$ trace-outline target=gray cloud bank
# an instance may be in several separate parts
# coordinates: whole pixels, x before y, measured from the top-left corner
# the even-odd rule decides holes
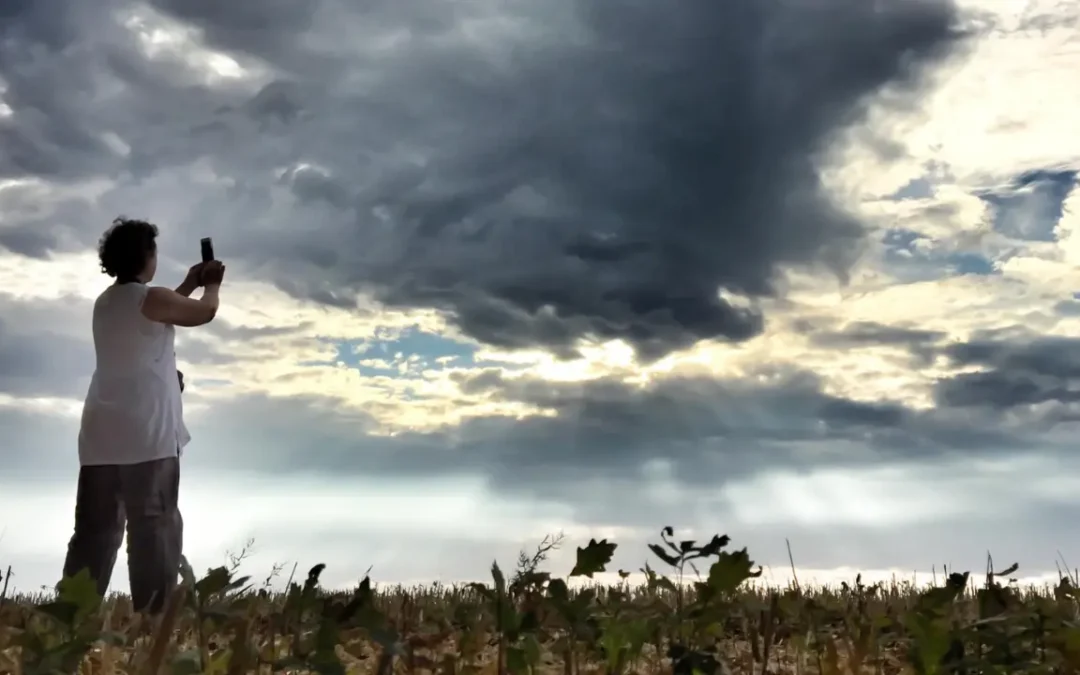
[[[78,298],[68,297],[48,302],[20,302],[0,294],[0,393],[23,397],[56,397],[81,398],[84,394],[94,367],[94,351],[89,338],[90,324],[90,307]]]
[[[270,74],[258,92],[237,81],[210,86],[177,57],[146,58],[136,37],[116,18],[132,6],[116,0],[6,4],[0,35],[0,74],[12,115],[0,119],[0,177],[38,176],[60,182],[108,176],[120,185],[96,200],[75,196],[55,206],[51,220],[31,211],[4,224],[0,244],[29,256],[93,240],[108,216],[145,209],[145,216],[215,231],[221,248],[292,293],[328,303],[350,305],[350,290],[368,289],[390,305],[443,308],[468,336],[502,347],[542,346],[567,354],[582,337],[624,338],[647,360],[704,339],[745,340],[759,333],[765,320],[757,310],[719,298],[717,288],[754,298],[775,295],[777,268],[789,265],[823,266],[841,277],[861,244],[862,226],[823,192],[818,166],[838,132],[860,121],[874,95],[886,90],[900,103],[920,90],[927,72],[953,52],[961,38],[955,6],[947,0],[784,2],[690,0],[675,11],[665,3],[625,0],[446,4],[418,0],[356,4],[324,0],[296,6],[250,0],[222,3],[157,0],[152,7],[199,29],[208,44]],[[200,160],[217,174],[216,184],[163,176]]]
[[[317,397],[244,397],[213,405],[190,421],[197,437],[190,463],[196,468],[248,470],[273,474],[361,474],[403,478],[461,474],[486,477],[498,491],[571,502],[582,485],[598,480],[637,483],[657,461],[667,463],[674,479],[691,488],[716,487],[771,471],[929,463],[1066,451],[1076,418],[1077,340],[1058,338],[1031,339],[1019,334],[977,336],[968,342],[950,342],[942,336],[904,328],[859,324],[816,333],[823,344],[909,346],[914,368],[930,359],[947,360],[958,369],[978,366],[978,372],[955,371],[932,384],[937,406],[920,410],[892,400],[854,400],[826,393],[820,377],[791,366],[762,366],[754,378],[720,379],[682,374],[657,379],[646,386],[631,385],[614,376],[583,382],[557,382],[509,376],[498,370],[473,370],[455,375],[464,393],[500,401],[517,401],[548,413],[524,418],[482,415],[438,430],[382,435],[366,414]],[[50,360],[54,347],[50,340],[12,337],[0,329],[0,392],[18,395],[75,396],[64,360]],[[8,456],[16,467],[51,461],[38,447],[56,445],[44,440],[16,443]],[[38,416],[10,416],[5,425],[29,425],[19,433],[27,438]],[[196,370],[214,363],[218,355],[190,352]],[[41,421],[38,438],[48,439],[58,427]],[[66,347],[68,354],[81,354],[84,346]]]
[[[385,437],[371,434],[374,424],[361,413],[343,416],[317,399],[287,400],[248,398],[199,420],[209,436],[237,428],[228,444],[267,448],[256,470],[375,474],[396,477],[461,474],[486,476],[498,491],[568,502],[577,501],[584,486],[603,481],[634,486],[659,462],[666,464],[674,480],[690,489],[711,489],[773,471],[913,465],[1070,454],[1076,421],[1076,340],[1007,334],[979,335],[966,342],[948,341],[944,335],[897,327],[857,324],[818,334],[824,343],[907,346],[914,368],[935,359],[957,369],[931,383],[936,406],[917,409],[895,400],[861,401],[827,394],[819,377],[793,367],[763,366],[756,377],[737,380],[680,375],[665,377],[639,388],[613,377],[583,382],[553,382],[530,378],[511,378],[496,369],[463,373],[456,377],[466,393],[536,406],[549,414],[529,418],[479,417],[442,430]],[[223,455],[206,458],[207,463],[242,468],[248,457]],[[614,509],[634,523],[633,508]],[[1027,384],[994,388],[994,382]],[[978,373],[963,372],[976,365]]]
[[[894,401],[854,401],[825,393],[818,377],[795,369],[774,367],[761,370],[766,379],[722,380],[682,376],[660,379],[641,389],[610,378],[576,384],[513,378],[494,370],[462,373],[459,384],[469,393],[541,406],[554,416],[525,418],[481,417],[438,431],[381,436],[363,412],[344,412],[332,402],[312,397],[273,398],[249,397],[229,401],[191,418],[195,439],[185,455],[185,479],[196,485],[204,479],[233,480],[242,493],[248,480],[339,479],[352,476],[408,486],[428,478],[484,477],[496,498],[522,500],[584,524],[637,528],[669,524],[728,531],[767,563],[783,564],[782,539],[792,538],[799,566],[828,568],[842,563],[865,568],[898,566],[925,569],[932,563],[975,564],[965,557],[976,549],[1023,561],[1026,570],[1049,569],[1062,523],[1075,515],[1067,481],[1047,495],[1027,482],[1074,475],[1075,418],[1069,398],[1016,396],[1005,406],[998,394],[956,401],[944,396],[933,410],[916,410]],[[1060,464],[1061,472],[1027,474],[1020,460],[1017,479],[976,510],[950,511],[953,493],[943,494],[937,524],[922,521],[883,525],[804,522],[786,515],[756,521],[752,513],[773,509],[770,494],[744,493],[738,516],[722,498],[726,489],[773,473],[896,467],[934,472],[933,484],[972,499],[983,494],[967,483],[976,460],[1034,458]],[[1033,339],[1019,332],[987,333],[962,343],[904,327],[858,324],[819,333],[824,344],[911,346],[913,359],[948,359],[957,367],[977,366],[998,377],[1058,378],[1046,390],[1063,391],[1076,387],[1075,340]],[[77,420],[0,408],[0,432],[5,448],[5,483],[71,481],[75,473],[74,446]],[[470,557],[466,541],[442,544],[462,553],[440,573],[466,575],[489,561]],[[359,549],[318,550],[344,576],[353,572]],[[679,494],[670,502],[649,492],[655,473],[665,474]],[[639,565],[646,553],[642,541],[626,536],[622,565]],[[362,536],[379,555],[392,556],[388,537]],[[934,387],[947,391],[968,380],[962,373],[941,378]],[[303,533],[292,533],[276,544],[303,540]],[[929,489],[911,495],[913,500],[928,499]],[[26,363],[45,362],[33,354]],[[911,488],[927,487],[918,479]]]

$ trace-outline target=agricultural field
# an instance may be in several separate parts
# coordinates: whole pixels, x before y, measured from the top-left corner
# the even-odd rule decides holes
[[[99,598],[85,573],[62,581],[55,596],[0,598],[0,672],[27,675],[62,673],[107,674],[374,673],[559,675],[668,673],[682,675],[811,673],[855,675],[861,673],[1080,673],[1080,592],[1074,579],[1064,574],[1057,586],[1041,589],[1019,588],[1007,578],[1017,570],[987,571],[974,578],[965,573],[950,573],[932,587],[866,585],[857,579],[834,588],[768,588],[755,581],[760,572],[745,549],[734,551],[725,535],[702,541],[677,541],[668,527],[648,550],[643,583],[602,586],[589,580],[608,567],[617,544],[602,539],[577,549],[575,566],[566,579],[541,571],[547,553],[561,543],[549,538],[506,571],[493,564],[490,581],[457,586],[381,587],[366,578],[350,592],[326,592],[319,587],[320,565],[289,578],[283,593],[239,573],[239,563],[214,569],[197,579],[185,562],[182,581],[159,620],[133,614],[126,597]]]

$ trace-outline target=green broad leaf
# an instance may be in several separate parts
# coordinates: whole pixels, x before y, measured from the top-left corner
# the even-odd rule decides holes
[[[231,581],[231,574],[227,568],[223,566],[208,570],[207,574],[201,579],[195,583],[195,588],[196,592],[201,599],[205,599],[227,588]]]
[[[748,556],[747,548],[730,553],[722,552],[718,554],[718,559],[710,568],[707,584],[716,593],[732,593],[743,583],[749,579],[759,577],[762,573],[762,569],[754,570],[753,563]]]
[[[74,625],[77,611],[77,606],[71,603],[56,601],[51,601],[40,604],[35,607],[36,611],[55,620],[62,625],[66,627],[70,627]]]
[[[548,585],[547,591],[550,598],[559,604],[567,602],[569,598],[569,591],[566,582],[560,579],[553,579]]]
[[[709,543],[701,547],[697,552],[696,557],[710,557],[717,556],[730,542],[730,538],[726,535],[715,535]]]
[[[595,573],[605,571],[606,565],[610,562],[617,547],[616,543],[610,543],[605,539],[598,542],[593,538],[585,548],[578,547],[575,565],[569,576],[573,577],[584,576],[591,579]]]
[[[519,647],[509,647],[506,651],[506,667],[508,671],[514,675],[526,675],[529,671],[528,657],[524,649]]]
[[[81,624],[88,618],[97,613],[101,605],[103,598],[98,592],[96,582],[91,578],[88,570],[84,569],[74,576],[61,580],[58,589],[58,601],[73,604],[76,608],[73,626]]]
[[[524,653],[527,664],[530,670],[535,669],[540,662],[542,655],[541,645],[535,635],[530,634],[525,636],[521,642],[521,647]]]
[[[679,558],[678,557],[668,553],[664,548],[657,544],[649,544],[648,547],[654,554],[670,566],[677,566],[679,562]]]
[[[317,588],[321,574],[325,570],[326,566],[324,563],[319,563],[312,567],[309,571],[304,584],[304,591],[305,595],[312,593]]]
[[[506,584],[505,577],[498,565],[497,561],[493,561],[491,572],[497,597],[502,598],[506,596]]]
[[[347,624],[350,621],[363,609],[371,605],[372,599],[372,592],[369,578],[365,577],[353,594],[349,601],[341,605],[335,606],[335,615],[337,620],[343,624]]]
[[[199,675],[202,671],[200,656],[198,650],[193,649],[184,651],[176,655],[172,661],[170,671],[172,675]]]
[[[486,600],[490,600],[495,597],[494,592],[491,588],[480,582],[473,582],[468,584],[468,588],[482,597]]]

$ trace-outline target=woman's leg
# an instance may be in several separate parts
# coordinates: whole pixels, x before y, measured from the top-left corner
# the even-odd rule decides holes
[[[169,595],[176,586],[182,549],[183,523],[178,507],[179,458],[172,457],[164,459],[121,467],[123,495],[128,522],[128,563],[132,602],[135,610],[154,614],[161,611]]]
[[[63,573],[65,577],[73,576],[85,568],[97,584],[99,595],[104,596],[108,588],[124,532],[124,510],[121,498],[121,485],[118,467],[110,465],[80,467],[76,499],[74,532],[69,542]]]

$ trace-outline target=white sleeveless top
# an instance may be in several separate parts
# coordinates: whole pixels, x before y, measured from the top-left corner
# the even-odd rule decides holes
[[[108,287],[96,300],[93,311],[93,334],[96,356],[96,364],[84,405],[78,442],[80,465],[131,464],[178,456],[191,437],[183,421],[182,403],[174,351],[175,327],[146,319],[140,310],[148,290],[146,284],[132,282]]]

